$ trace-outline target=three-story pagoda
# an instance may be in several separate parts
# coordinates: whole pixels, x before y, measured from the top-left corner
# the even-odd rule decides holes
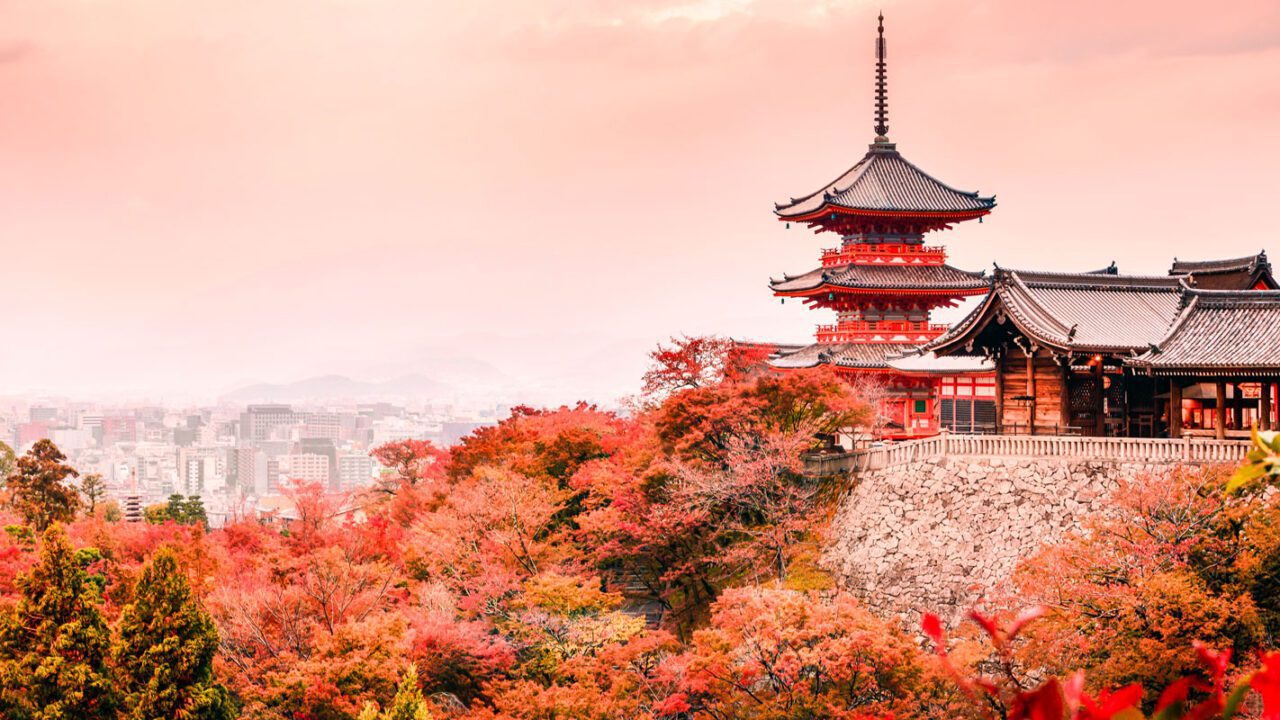
[[[964,297],[986,294],[990,284],[983,273],[960,270],[948,264],[944,247],[924,242],[926,234],[987,215],[995,206],[995,198],[958,190],[935,179],[904,158],[888,138],[886,48],[882,15],[876,40],[875,137],[866,154],[853,167],[817,191],[776,205],[775,214],[781,221],[806,225],[818,233],[829,232],[840,236],[840,246],[822,251],[820,268],[770,282],[775,296],[802,299],[807,306],[835,311],[835,322],[818,326],[815,345],[779,349],[770,362],[777,368],[799,368],[827,364],[844,373],[874,376],[884,390],[880,411],[886,422],[881,434],[895,438],[932,434],[938,431],[938,398],[944,366],[890,365],[893,360],[942,334],[948,327],[930,322],[933,309],[954,305]],[[967,389],[974,392],[972,379]]]

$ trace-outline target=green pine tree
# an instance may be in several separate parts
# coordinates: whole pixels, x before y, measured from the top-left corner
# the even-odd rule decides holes
[[[432,716],[427,702],[423,696],[418,684],[418,673],[415,665],[411,664],[403,677],[391,706],[387,711],[379,713],[375,703],[367,703],[356,720],[431,720]]]
[[[235,717],[227,692],[214,678],[213,661],[218,645],[218,636],[214,623],[192,592],[187,579],[172,551],[160,550],[144,569],[136,587],[133,602],[124,608],[119,623],[119,640],[115,653],[123,684],[125,717],[135,720],[158,720],[180,717],[190,720],[219,720]]]
[[[60,527],[56,525],[44,533],[39,562],[17,580],[22,596],[0,619],[0,717],[12,720],[105,720],[116,718],[117,696],[108,665],[111,633],[99,610],[100,600],[97,586],[90,581]]]

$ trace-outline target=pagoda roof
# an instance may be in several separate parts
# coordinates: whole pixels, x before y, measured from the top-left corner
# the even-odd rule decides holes
[[[834,180],[813,193],[775,205],[775,212],[781,219],[792,220],[816,219],[829,212],[838,211],[885,216],[914,215],[946,217],[960,215],[964,219],[985,214],[995,207],[995,197],[981,197],[978,193],[958,190],[934,178],[904,158],[892,143],[876,142],[859,162]]]
[[[1280,291],[1210,290],[1187,289],[1182,292],[1183,308],[1162,338],[1128,363],[1158,375],[1188,374],[1205,375],[1280,375]]]
[[[947,355],[970,347],[975,336],[992,323],[1010,322],[1033,342],[1065,351],[1137,352],[1162,339],[1181,309],[1181,292],[1187,288],[1184,276],[1135,276],[1105,273],[1062,273],[1027,271],[997,268],[991,282],[991,291],[983,302],[951,330],[927,345],[928,349]]]
[[[824,364],[832,365],[838,368],[876,370],[889,368],[889,360],[898,358],[918,346],[908,343],[820,343],[798,347],[780,347],[769,363],[774,367],[788,369],[809,368]]]
[[[912,290],[935,291],[954,291],[962,295],[986,288],[989,284],[984,271],[974,272],[964,271],[948,265],[848,265],[819,268],[797,276],[784,275],[783,281],[771,280],[770,287],[775,293],[784,295],[799,294],[830,288],[836,290],[908,291]]]
[[[1184,261],[1175,259],[1169,271],[1169,275],[1192,275],[1193,285],[1199,289],[1237,290],[1250,289],[1280,289],[1273,275],[1271,266],[1264,251],[1256,255],[1233,259],[1200,261]]]

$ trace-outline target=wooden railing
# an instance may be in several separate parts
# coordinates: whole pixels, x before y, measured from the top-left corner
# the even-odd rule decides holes
[[[862,470],[876,470],[943,456],[1053,458],[1163,464],[1188,463],[1196,464],[1235,463],[1243,459],[1249,448],[1249,441],[1192,438],[1176,439],[1018,435],[979,435],[944,433],[936,436],[841,454],[812,456],[805,461],[810,474],[829,475]]]

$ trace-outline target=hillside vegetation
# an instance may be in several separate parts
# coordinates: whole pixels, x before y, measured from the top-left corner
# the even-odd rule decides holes
[[[548,410],[521,408],[448,451],[418,440],[393,443],[374,452],[389,470],[379,485],[355,496],[332,496],[311,485],[292,486],[292,518],[245,517],[210,532],[196,512],[156,512],[147,523],[125,523],[96,496],[91,510],[58,450],[45,441],[18,460],[5,485],[5,532],[0,547],[0,717],[24,720],[67,718],[246,718],[275,720],[737,718],[1092,718],[1280,716],[1280,655],[1269,654],[1280,626],[1280,513],[1271,486],[1278,467],[1269,435],[1233,481],[1226,470],[1187,470],[1126,485],[1082,534],[1045,549],[1018,569],[1016,597],[996,598],[948,634],[937,617],[881,618],[836,586],[815,562],[840,484],[804,476],[801,459],[818,434],[869,420],[870,410],[851,387],[826,370],[764,375],[728,355],[722,341],[687,338],[657,352],[643,395],[625,415],[585,405]]]

